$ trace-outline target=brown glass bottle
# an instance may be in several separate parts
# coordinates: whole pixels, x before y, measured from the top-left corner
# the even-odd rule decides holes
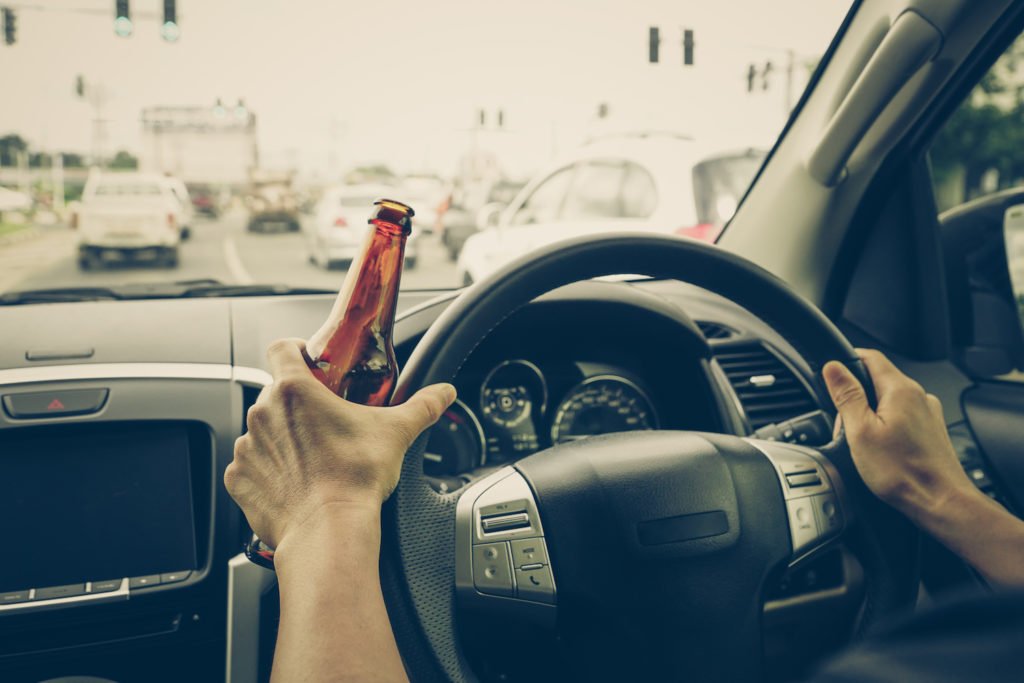
[[[311,360],[313,372],[333,392],[349,401],[374,406],[386,405],[391,397],[398,373],[393,344],[393,330],[397,299],[403,265],[406,239],[410,233],[413,210],[404,204],[388,199],[377,200],[368,222],[373,226],[361,255],[352,263],[330,316],[321,328],[307,341],[307,352]]]
[[[393,343],[393,329],[406,240],[411,231],[412,208],[397,201],[381,199],[375,202],[369,221],[371,227],[363,251],[350,267],[330,315],[324,324],[307,342],[306,348],[312,373],[332,391],[346,400],[372,406],[388,405],[399,373]],[[274,569],[274,550],[265,544],[254,534],[245,549],[247,557],[255,564]]]

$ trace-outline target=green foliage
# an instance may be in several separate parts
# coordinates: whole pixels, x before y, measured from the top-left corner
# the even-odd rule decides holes
[[[1017,40],[1000,58],[946,123],[937,136],[930,151],[933,178],[939,191],[940,210],[978,196],[988,189],[982,187],[984,176],[994,172],[998,190],[1014,186],[1024,180],[1024,38]]]
[[[135,156],[124,150],[119,150],[108,164],[109,168],[123,170],[136,170],[138,167],[138,160]]]
[[[0,165],[5,166],[13,166],[17,164],[17,158],[19,153],[28,149],[28,143],[20,135],[14,134],[8,134],[0,137]]]

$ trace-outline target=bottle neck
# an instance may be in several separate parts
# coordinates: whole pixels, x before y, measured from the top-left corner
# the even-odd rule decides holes
[[[355,347],[368,337],[376,339],[376,345],[390,346],[391,342],[408,230],[387,221],[371,221],[371,228],[361,255],[352,263],[330,316],[323,326],[308,342],[307,351],[313,361],[326,361],[333,365],[347,366],[355,358],[350,356],[358,351]]]
[[[371,221],[373,229],[361,260],[358,264],[357,285],[349,305],[350,310],[357,304],[374,310],[373,327],[378,334],[385,334],[390,341],[396,311],[398,294],[404,261],[404,250],[409,231],[393,223],[382,221]]]

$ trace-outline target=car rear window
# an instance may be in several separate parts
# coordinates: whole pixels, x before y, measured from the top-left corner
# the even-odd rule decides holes
[[[102,183],[96,187],[95,196],[159,196],[162,192],[160,186],[155,184]]]
[[[764,152],[751,150],[740,154],[724,155],[707,159],[695,165],[693,172],[693,183],[698,222],[702,224],[723,225],[730,220],[744,194],[763,163],[765,156]]]

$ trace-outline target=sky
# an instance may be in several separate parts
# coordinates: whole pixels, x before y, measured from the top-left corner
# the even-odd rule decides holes
[[[449,174],[472,144],[493,150],[511,175],[522,175],[601,130],[659,128],[732,145],[770,145],[787,115],[785,67],[791,50],[795,60],[793,102],[807,81],[808,67],[827,48],[849,6],[849,0],[505,0],[332,0],[177,0],[181,38],[173,44],[160,39],[161,0],[131,0],[135,34],[121,39],[113,31],[114,0],[19,0],[17,44],[0,48],[0,134],[19,133],[37,150],[89,151],[94,109],[73,93],[76,74],[108,94],[102,117],[107,120],[108,149],[138,149],[141,109],[148,106],[209,105],[219,97],[229,106],[241,98],[257,117],[261,160],[270,167],[297,166],[307,173],[328,174],[365,162],[382,162],[402,171],[431,170]],[[747,65],[771,60],[775,67],[767,90],[747,93]],[[661,64],[647,63],[648,26],[661,27]],[[682,28],[695,31],[695,66],[682,66]],[[487,111],[489,129],[472,132],[478,109]],[[595,115],[599,103],[608,103],[608,117],[600,122]],[[504,112],[504,130],[493,130],[498,108]],[[99,14],[63,13],[60,8],[90,9]]]

